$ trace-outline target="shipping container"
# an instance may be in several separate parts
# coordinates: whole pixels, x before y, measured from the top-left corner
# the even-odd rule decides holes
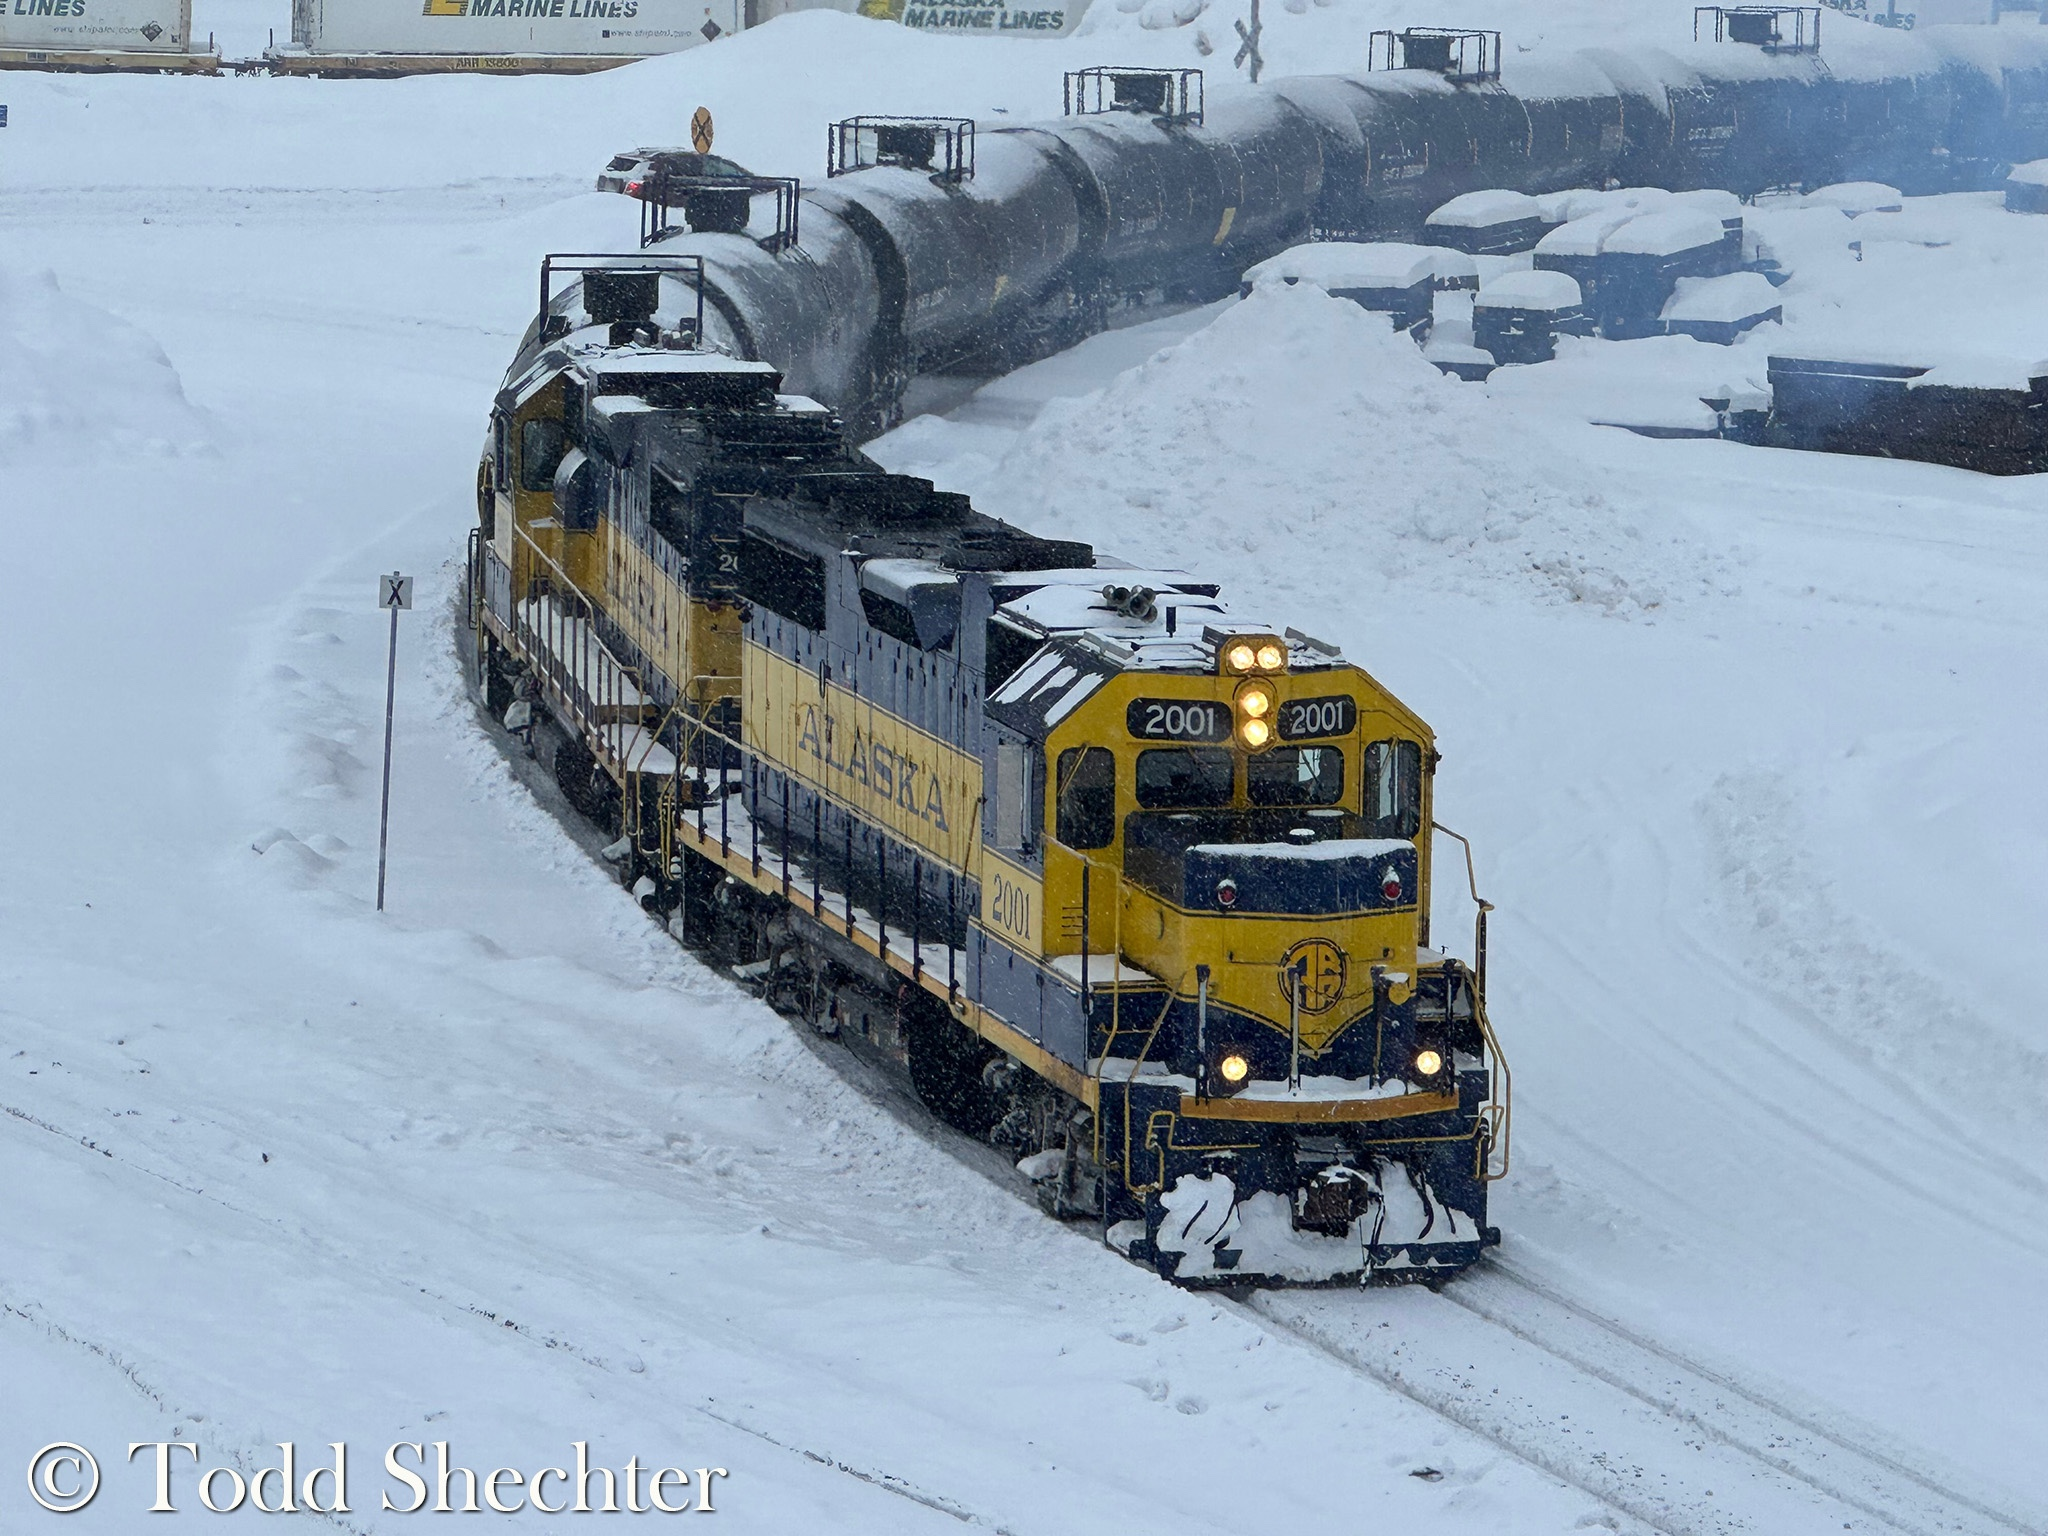
[[[745,0],[423,0],[292,0],[292,46],[268,51],[266,59],[275,71],[341,74],[375,74],[454,69],[487,72],[583,71],[700,45],[737,31],[745,24]]]
[[[209,49],[193,48],[190,0],[0,0],[0,67],[189,69],[218,67],[218,56]]]
[[[812,8],[819,4],[852,11],[869,19],[890,20],[915,29],[960,35],[1038,38],[1054,38],[1072,34],[1085,14],[1089,0],[756,0],[762,20],[786,10]]]

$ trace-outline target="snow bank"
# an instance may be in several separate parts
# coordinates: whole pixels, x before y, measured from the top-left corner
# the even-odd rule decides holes
[[[197,450],[209,439],[205,417],[188,401],[176,370],[153,337],[111,314],[65,294],[51,270],[15,277],[0,269],[0,461],[65,447],[95,455],[141,452],[175,454]]]
[[[1866,181],[1835,184],[1817,189],[1805,195],[1802,201],[1806,206],[1839,208],[1852,217],[1871,212],[1899,212],[1904,204],[1899,190],[1886,184]]]
[[[1231,582],[1243,598],[1300,609],[1304,599],[1353,608],[1386,582],[1596,604],[1614,613],[1648,610],[1705,578],[1709,563],[1690,526],[1644,505],[1616,506],[1570,424],[1521,422],[1439,372],[1382,317],[1300,287],[1262,290],[1221,310],[1213,322],[1088,396],[1053,401],[969,489],[983,508],[1046,533],[1093,539],[1126,558],[1157,551]],[[891,462],[920,454],[916,425],[896,435]],[[1315,552],[1313,560],[1274,557],[1281,548]]]

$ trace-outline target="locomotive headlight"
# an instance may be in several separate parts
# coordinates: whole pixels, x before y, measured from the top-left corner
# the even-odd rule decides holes
[[[1241,722],[1239,729],[1239,738],[1248,749],[1256,750],[1264,747],[1271,738],[1271,727],[1264,719],[1248,718]]]
[[[1424,1049],[1417,1054],[1414,1060],[1414,1065],[1417,1076],[1426,1078],[1434,1076],[1441,1071],[1444,1063],[1441,1054],[1433,1049]]]
[[[1251,671],[1257,663],[1257,653],[1251,642],[1239,641],[1228,646],[1224,653],[1225,665],[1229,670],[1242,673]]]
[[[1270,691],[1261,686],[1254,685],[1243,688],[1236,700],[1238,710],[1243,716],[1253,719],[1262,719],[1270,713],[1273,703],[1273,697]]]
[[[1251,1081],[1251,1064],[1247,1052],[1240,1047],[1224,1044],[1211,1047],[1203,1067],[1203,1090],[1213,1096],[1228,1097],[1241,1091]]]
[[[1261,671],[1279,671],[1287,658],[1284,651],[1277,643],[1269,642],[1257,647],[1256,664]]]

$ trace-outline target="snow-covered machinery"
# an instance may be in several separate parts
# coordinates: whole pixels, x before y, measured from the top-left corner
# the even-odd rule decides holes
[[[1433,295],[1438,286],[1440,250],[1402,242],[1313,242],[1292,248],[1247,270],[1240,286],[1241,295],[1248,297],[1256,288],[1267,285],[1291,286],[1305,282],[1366,309],[1388,314],[1395,329],[1413,332],[1419,341],[1427,340],[1433,313]]]
[[[1507,272],[1482,285],[1474,299],[1472,323],[1475,345],[1501,364],[1543,362],[1555,357],[1555,339],[1562,334],[1584,334],[1590,327],[1578,282],[1561,271],[1532,270]]]
[[[1425,722],[1330,645],[1229,609],[1213,585],[1029,534],[852,451],[828,409],[788,392],[774,368],[700,347],[709,311],[697,261],[550,257],[539,316],[495,403],[469,571],[476,679],[490,714],[523,734],[574,804],[602,825],[625,881],[682,937],[719,955],[784,1011],[900,1066],[933,1111],[1012,1153],[1055,1213],[1099,1221],[1107,1242],[1183,1284],[1445,1277],[1498,1237],[1487,1221],[1487,1184],[1507,1167],[1508,1082],[1485,1010],[1485,903],[1479,906],[1470,965],[1431,945],[1436,743]],[[566,267],[583,281],[552,295]]]
[[[2036,474],[2048,469],[2048,362],[2017,366],[2008,360],[1957,356],[1933,365],[1880,354],[1823,358],[1772,355],[1767,361],[1772,403],[1760,437],[1769,445],[1850,454],[1914,459],[1994,474]]]

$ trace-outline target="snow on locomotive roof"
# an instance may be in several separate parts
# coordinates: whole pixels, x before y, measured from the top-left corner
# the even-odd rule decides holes
[[[598,360],[592,371],[608,374],[666,375],[690,373],[703,374],[707,373],[773,375],[778,371],[766,362],[735,358],[715,351],[641,348],[598,348],[592,353]]]
[[[1100,573],[1092,570],[1055,574],[1068,579],[1052,581],[1001,602],[998,613],[1025,621],[1046,632],[1088,632],[1127,647],[1153,640],[1161,641],[1190,636],[1199,641],[1201,626],[1225,619],[1227,611],[1213,592],[1184,592],[1169,584],[1153,585],[1160,577],[1142,582],[1119,580],[1115,585],[1151,587],[1156,594],[1154,615],[1140,619],[1118,609],[1105,597]],[[1174,632],[1167,630],[1169,609],[1173,611]]]
[[[1085,569],[1003,574],[992,578],[999,601],[995,613],[1020,627],[1112,658],[1116,666],[1136,670],[1211,670],[1215,664],[1215,648],[1204,631],[1266,635],[1282,633],[1274,627],[1230,612],[1214,584],[1193,581],[1184,573],[1108,566]],[[1327,667],[1342,659],[1335,649],[1290,630],[1284,632],[1291,668]],[[1113,603],[1104,585],[1150,589],[1154,608],[1149,617],[1135,616]],[[1105,573],[1116,579],[1105,584]]]
[[[737,358],[711,347],[692,349],[609,345],[609,327],[591,324],[540,348],[522,372],[505,385],[514,403],[522,403],[569,365],[583,364],[595,373],[644,377],[672,377],[680,374],[776,377],[779,371],[768,363]]]

